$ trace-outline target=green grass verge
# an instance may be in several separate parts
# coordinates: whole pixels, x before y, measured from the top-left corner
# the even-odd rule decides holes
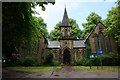
[[[103,68],[102,70],[100,65],[97,70],[97,66],[92,66],[90,70],[90,66],[74,66],[75,69],[83,70],[94,71],[105,71],[110,72],[108,71],[112,72],[115,72],[120,71],[120,67],[116,66],[103,66]]]
[[[83,70],[80,66],[72,66],[76,69]]]
[[[41,72],[52,71],[53,69],[53,67],[51,66],[41,66],[39,67],[7,67],[8,71],[9,70],[21,71],[26,72]]]
[[[61,69],[62,67],[61,66],[57,66],[56,69]]]

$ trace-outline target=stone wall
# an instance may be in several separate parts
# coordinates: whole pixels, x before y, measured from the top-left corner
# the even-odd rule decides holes
[[[20,48],[19,49],[19,53],[22,60],[26,57],[29,56],[33,57],[35,61],[39,61],[43,63],[45,61],[47,53],[48,53],[48,49],[46,49],[48,44],[46,43],[45,42],[45,38],[42,36],[41,35],[39,42],[38,46],[37,44],[38,50],[34,52],[31,52],[34,50],[29,49],[29,51],[26,47],[25,49],[25,46],[24,46]],[[35,43],[35,45],[36,45],[36,44]]]
[[[103,24],[99,23],[98,24],[95,28],[92,33],[89,37],[91,48],[91,53],[97,53],[96,48],[95,41],[95,37],[96,35],[98,39],[99,49],[103,50],[102,49],[101,41],[100,37],[100,34],[103,34],[103,42],[104,48],[103,53],[108,54],[109,52],[113,52],[117,53],[117,43],[116,43],[114,38],[113,35],[109,36],[110,37],[105,37],[103,32],[102,32],[105,28],[105,26]],[[109,44],[111,48],[111,51],[109,51],[108,47],[108,43],[106,39],[108,38],[110,42]]]

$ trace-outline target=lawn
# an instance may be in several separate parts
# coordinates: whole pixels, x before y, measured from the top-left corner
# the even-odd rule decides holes
[[[97,66],[92,66],[91,69],[92,70],[90,70],[90,66],[74,66],[75,69],[83,70],[93,71],[105,71],[109,72],[107,71],[114,72],[120,71],[120,67],[116,66],[103,66],[103,68],[102,70],[100,65],[97,70]]]
[[[41,66],[37,67],[7,67],[8,70],[20,71],[27,72],[44,72],[51,71],[55,69],[60,69],[63,67],[59,66],[55,66],[57,67],[51,66]],[[111,72],[115,72],[120,71],[120,67],[116,66],[103,66],[103,68],[102,70],[100,65],[98,70],[97,67],[98,66],[93,66],[92,65],[91,70],[90,70],[90,66],[73,66],[73,68],[80,70],[84,70],[93,71],[105,71],[109,72],[107,71]]]
[[[53,70],[53,66],[40,66],[38,67],[7,67],[8,71],[9,70],[21,71],[26,72],[41,72],[52,71]]]
[[[56,69],[61,69],[62,67],[61,66],[57,66]]]

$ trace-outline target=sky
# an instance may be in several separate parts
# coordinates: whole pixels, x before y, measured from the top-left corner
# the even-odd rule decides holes
[[[48,5],[45,5],[46,10],[44,11],[42,11],[41,7],[37,6],[35,9],[35,11],[39,13],[41,15],[36,15],[38,14],[34,15],[37,17],[41,17],[43,18],[45,23],[47,24],[47,28],[48,32],[49,32],[54,29],[55,25],[60,21],[62,21],[64,10],[65,6],[66,6],[68,17],[73,19],[76,20],[77,24],[78,23],[80,29],[82,30],[84,29],[82,25],[82,23],[86,23],[87,22],[86,19],[91,12],[94,12],[103,18],[101,19],[104,20],[107,16],[109,10],[111,10],[111,8],[116,6],[115,1],[117,0],[104,0],[106,1],[102,0],[55,0],[55,4],[53,5],[49,3]]]

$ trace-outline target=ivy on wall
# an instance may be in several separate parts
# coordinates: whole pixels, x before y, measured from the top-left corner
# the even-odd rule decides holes
[[[91,48],[89,38],[86,43],[86,56],[88,59],[88,54],[91,53]]]

